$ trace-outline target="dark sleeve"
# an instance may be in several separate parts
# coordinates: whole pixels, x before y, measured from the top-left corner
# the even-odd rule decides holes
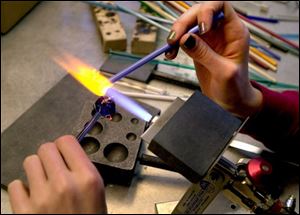
[[[253,86],[262,92],[263,96],[263,105],[261,111],[251,118],[248,121],[241,132],[247,134],[260,141],[267,147],[276,152],[289,159],[291,159],[299,163],[299,124],[299,92],[290,90],[281,92],[271,90],[255,82],[251,82]]]

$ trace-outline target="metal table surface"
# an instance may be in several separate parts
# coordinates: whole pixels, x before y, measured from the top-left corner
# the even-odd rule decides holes
[[[104,62],[106,56],[102,51],[99,37],[89,6],[81,2],[47,2],[42,2],[15,27],[11,32],[1,37],[1,133],[7,128],[67,74],[53,62],[49,56],[55,47],[61,47],[77,56],[87,63],[97,68]],[[140,167],[140,173],[136,175],[130,187],[124,187],[115,185],[106,187],[106,195],[109,213],[155,213],[154,203],[179,200],[190,184],[186,179],[176,173],[149,167]],[[276,75],[278,81],[299,85],[299,59],[291,55],[286,55],[280,65],[279,70]],[[241,208],[232,209],[230,201],[220,194],[213,202],[205,212],[210,213],[243,213],[248,212]],[[191,95],[193,90],[156,80],[151,80],[149,84],[166,90],[175,95]],[[270,13],[299,14],[298,8],[291,2],[286,4],[273,2],[263,2],[270,5]],[[291,23],[285,23],[267,26],[279,33],[299,33],[299,22]],[[128,38],[128,47],[130,47],[131,34],[136,18],[127,14],[120,13]],[[11,213],[7,192],[1,188],[1,213]],[[159,108],[163,111],[169,106],[170,102],[157,101],[145,99],[141,101]],[[286,194],[293,193],[299,200],[299,186],[296,182],[285,190]],[[239,134],[236,139],[262,146],[261,144],[248,136]],[[135,9],[139,7],[138,2],[120,2],[128,7]],[[167,33],[160,32],[160,44],[164,43]],[[225,152],[234,160],[239,157],[235,154]],[[257,14],[255,6],[247,8]]]

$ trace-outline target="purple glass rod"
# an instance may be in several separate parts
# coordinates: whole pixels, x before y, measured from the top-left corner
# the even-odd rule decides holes
[[[156,50],[139,60],[135,63],[121,71],[109,79],[113,83],[121,79],[134,71],[145,64],[149,62],[158,56],[170,50],[173,46],[167,44]],[[214,15],[213,23],[215,23],[219,20],[224,18],[224,16],[223,12],[222,12],[215,16]],[[200,31],[199,30],[198,26],[196,26],[192,28],[187,32],[196,34]]]

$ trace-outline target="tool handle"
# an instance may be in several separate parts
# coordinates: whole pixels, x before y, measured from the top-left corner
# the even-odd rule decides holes
[[[162,54],[171,50],[174,46],[175,45],[171,45],[167,44],[156,50],[139,60],[137,62],[126,68],[109,79],[113,83],[117,81],[126,76],[140,67],[149,62],[158,56]],[[213,23],[215,23],[219,20],[224,18],[224,16],[223,12],[222,12],[217,15],[214,16]],[[198,26],[195,26],[188,31],[188,33],[192,33],[196,34],[200,31],[199,30]]]

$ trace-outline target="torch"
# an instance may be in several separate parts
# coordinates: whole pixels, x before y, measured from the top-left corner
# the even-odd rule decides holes
[[[93,108],[91,120],[85,125],[82,131],[78,134],[77,138],[79,142],[83,139],[88,132],[92,129],[94,125],[100,117],[105,117],[111,119],[113,114],[116,112],[115,101],[118,105],[139,118],[147,122],[151,121],[152,115],[147,112],[143,107],[133,100],[126,96],[122,94],[112,87],[113,83],[94,68],[84,63],[79,59],[67,53],[63,53],[53,59],[80,83],[84,86],[91,92],[99,97],[95,103]]]
[[[94,109],[94,114],[92,118],[79,134],[77,137],[79,143],[94,125],[101,116],[111,118],[109,117],[115,113],[115,107],[113,103],[116,102],[122,107],[126,110],[130,112],[140,118],[148,122],[152,119],[152,115],[147,112],[147,111],[134,101],[126,96],[122,94],[113,88],[112,89],[113,83],[123,78],[160,55],[171,50],[174,46],[167,44],[147,55],[130,66],[121,71],[109,79],[100,74],[97,70],[86,65],[76,58],[66,54],[64,56],[65,60],[57,59],[53,59],[64,68],[77,80],[93,93],[101,97],[96,101]],[[224,18],[223,11],[218,14],[214,15],[213,19],[213,23],[215,23],[219,20]],[[200,32],[198,26],[195,26],[187,32],[196,34]],[[114,101],[111,101],[113,97]]]

